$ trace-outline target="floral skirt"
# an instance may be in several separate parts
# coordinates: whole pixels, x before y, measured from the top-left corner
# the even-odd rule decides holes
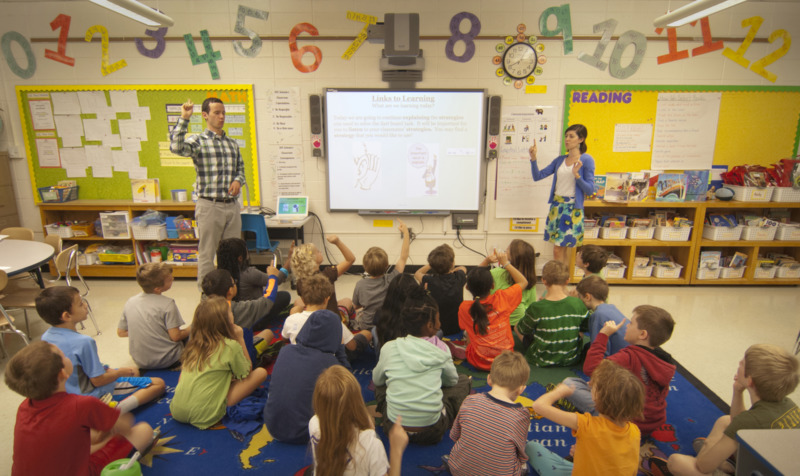
[[[552,243],[556,246],[567,247],[576,247],[582,245],[584,234],[584,226],[583,222],[584,214],[582,209],[576,209],[574,206],[574,198],[554,195],[554,203],[552,203],[546,222],[544,234],[544,240]]]

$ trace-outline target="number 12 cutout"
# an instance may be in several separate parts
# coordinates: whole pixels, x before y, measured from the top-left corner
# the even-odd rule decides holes
[[[729,48],[725,48],[723,55],[734,61],[743,67],[748,68],[757,74],[772,82],[777,81],[777,75],[769,71],[767,71],[765,67],[783,56],[789,51],[791,44],[791,35],[784,29],[774,30],[767,39],[771,44],[778,38],[783,38],[783,43],[781,47],[762,58],[756,61],[750,67],[750,61],[743,56],[749,48],[764,20],[760,15],[745,19],[741,22],[742,27],[750,26],[750,30],[743,41],[739,48],[735,51]]]

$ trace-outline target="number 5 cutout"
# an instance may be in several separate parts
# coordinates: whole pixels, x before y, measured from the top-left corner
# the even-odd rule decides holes
[[[127,66],[127,62],[123,59],[111,64],[109,60],[109,36],[108,31],[103,25],[96,25],[87,29],[84,41],[91,42],[94,35],[98,32],[101,36],[101,71],[103,76],[107,75]]]
[[[260,51],[262,47],[262,40],[255,31],[249,29],[244,26],[245,20],[247,16],[267,21],[269,13],[266,11],[240,5],[239,4],[237,18],[235,28],[235,32],[241,34],[250,38],[251,42],[251,47],[244,48],[241,40],[234,41],[233,44],[234,51],[241,56],[246,57],[255,57]]]

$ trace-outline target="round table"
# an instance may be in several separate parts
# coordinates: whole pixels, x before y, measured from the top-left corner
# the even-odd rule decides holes
[[[50,245],[42,242],[21,240],[5,239],[0,240],[0,269],[4,270],[9,277],[22,273],[30,271],[35,271],[39,286],[43,288],[44,284],[41,274],[40,267],[48,262],[55,252],[54,248]]]

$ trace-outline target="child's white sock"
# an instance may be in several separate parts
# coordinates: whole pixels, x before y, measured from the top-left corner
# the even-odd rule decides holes
[[[138,398],[132,395],[126,398],[119,403],[116,407],[119,411],[123,414],[127,413],[138,407],[140,403],[139,404]]]

